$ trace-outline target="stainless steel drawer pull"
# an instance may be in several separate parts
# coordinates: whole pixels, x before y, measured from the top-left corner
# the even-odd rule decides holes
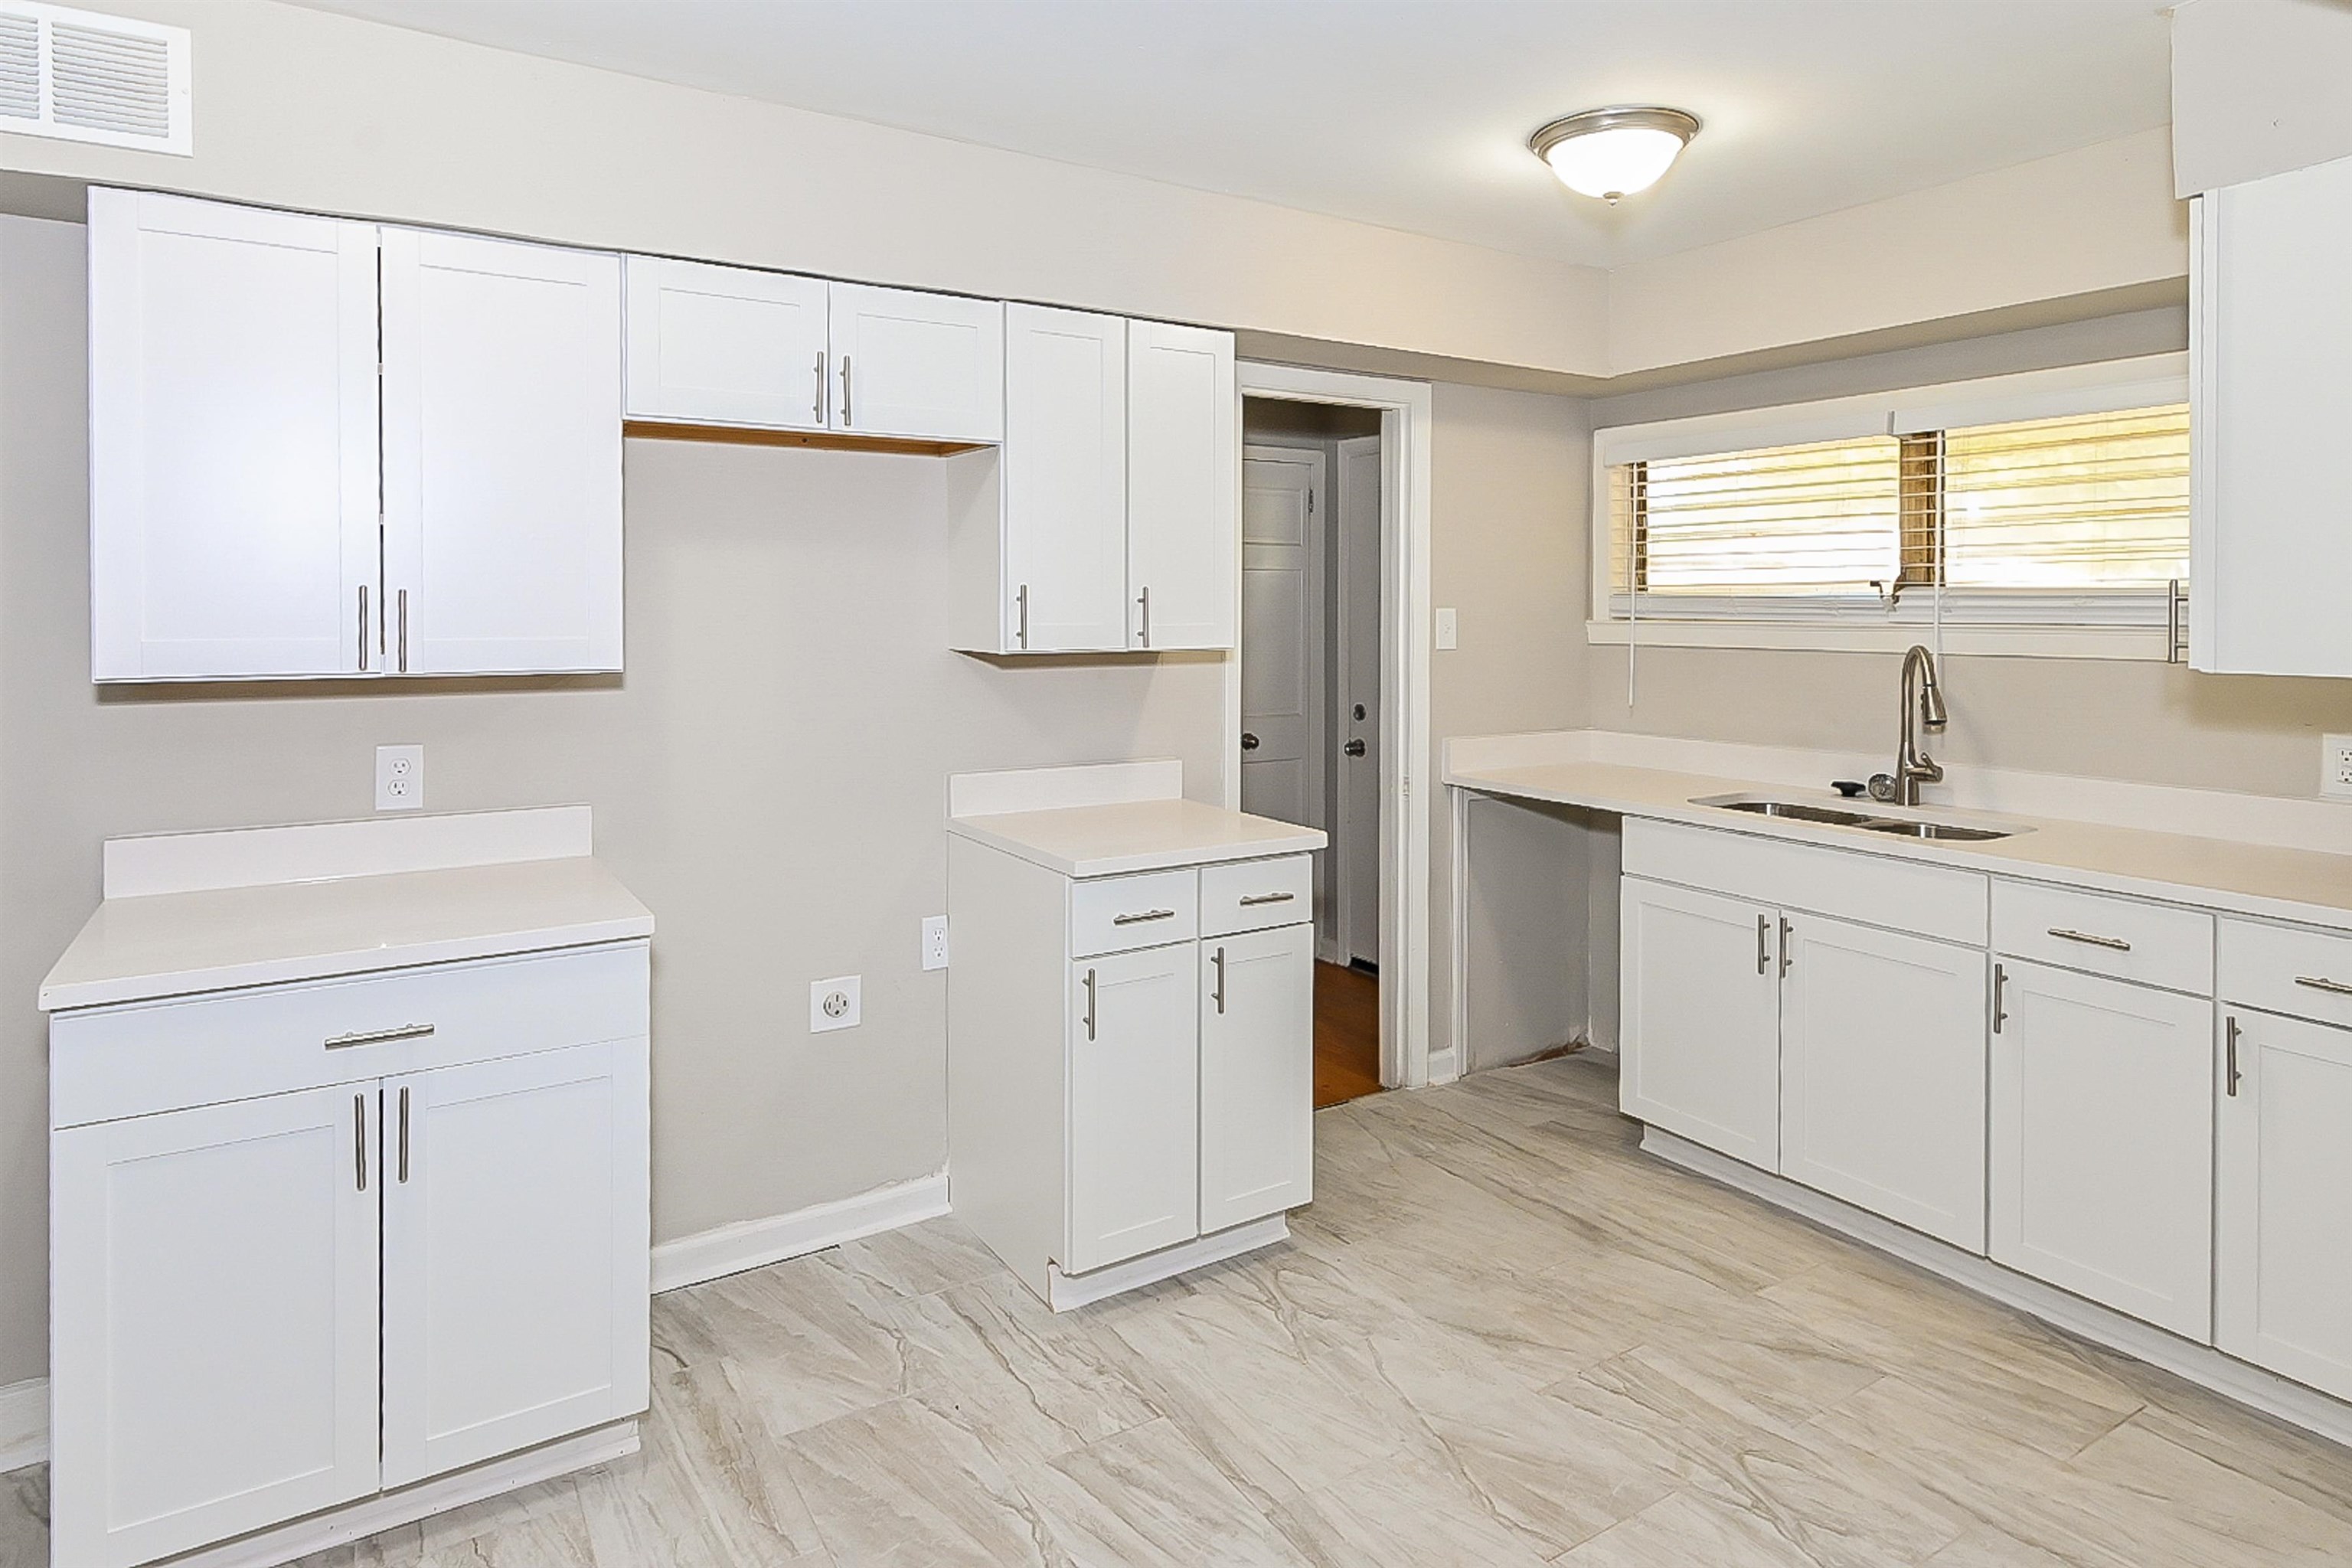
[[[1226,958],[1226,949],[1221,945],[1213,952],[1213,962],[1215,973],[1215,981],[1213,992],[1213,1000],[1218,1014],[1223,1015],[1226,1010],[1226,976],[1225,973]]]
[[[373,1044],[429,1037],[436,1033],[436,1026],[431,1024],[415,1024],[381,1030],[360,1032],[329,1037],[323,1041],[323,1047],[331,1050]]]
[[[1249,908],[1291,901],[1297,897],[1292,891],[1278,892],[1244,896],[1238,900],[1238,907]]]
[[[2294,982],[2298,985],[2336,994],[2352,995],[2352,984],[2317,976],[2296,976]]]
[[[2008,978],[2004,965],[1997,963],[1993,965],[1992,1011],[1990,1024],[1991,1032],[1996,1035],[2001,1034],[2008,1016],[2005,1002],[2005,990]]]
[[[2237,1097],[2242,1078],[2239,1063],[2239,1047],[2242,1030],[2236,1016],[2230,1016],[2225,1022],[2225,1091],[2228,1097]]]
[[[2048,928],[2048,934],[2053,938],[2122,952],[2130,952],[2132,945],[2127,940],[2083,932],[2063,928]]]
[[[410,1149],[410,1087],[404,1085],[398,1092],[398,1131],[397,1178],[399,1183],[404,1184],[409,1182]]]
[[[368,1188],[368,1172],[365,1100],[363,1094],[354,1094],[355,1153],[357,1189],[363,1192]]]
[[[1086,997],[1086,1005],[1082,1020],[1088,1041],[1096,1040],[1097,1033],[1097,976],[1096,969],[1090,968],[1084,973],[1083,983]]]
[[[1769,940],[1771,921],[1769,916],[1759,914],[1757,918],[1757,974],[1761,975],[1768,974],[1769,966]]]
[[[1178,912],[1171,909],[1160,909],[1118,915],[1113,918],[1111,924],[1121,927],[1172,919]]]

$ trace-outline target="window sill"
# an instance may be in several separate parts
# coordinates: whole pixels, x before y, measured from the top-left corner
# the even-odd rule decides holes
[[[1808,623],[1647,619],[1633,623],[1622,620],[1587,621],[1589,645],[1809,651],[1901,653],[1916,643],[1937,643],[1935,629],[1926,625],[1869,626]],[[2068,627],[1967,625],[1946,622],[1939,637],[1943,652],[1953,655],[2166,662],[2168,636],[2162,628],[2139,626]]]

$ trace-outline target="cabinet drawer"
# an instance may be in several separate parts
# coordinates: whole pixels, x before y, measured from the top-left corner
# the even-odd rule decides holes
[[[1986,882],[1981,874],[1920,863],[1892,854],[1819,847],[1762,837],[1629,817],[1622,832],[1622,872],[1783,908],[1802,910],[1969,945],[1981,944],[1986,931]]]
[[[1312,917],[1312,861],[1309,856],[1300,855],[1267,859],[1204,866],[1200,872],[1200,927],[1202,936],[1224,935],[1304,922]]]
[[[645,1035],[648,1026],[648,944],[633,942],[58,1014],[50,1022],[51,1125],[57,1128]]]
[[[1070,899],[1070,956],[1076,958],[1192,940],[1199,931],[1199,874],[1192,868],[1176,870],[1082,881],[1073,884]]]
[[[2352,1026],[2352,934],[2264,924],[2245,920],[2223,919],[2219,923],[2219,994],[2224,1001],[2326,1023]]]
[[[2212,994],[2214,919],[2201,911],[2033,883],[1996,880],[1992,891],[1992,946],[2001,953],[2196,994]]]

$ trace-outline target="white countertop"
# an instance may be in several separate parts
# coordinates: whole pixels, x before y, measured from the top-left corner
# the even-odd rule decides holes
[[[112,898],[104,901],[41,984],[39,1006],[52,1011],[648,936],[655,927],[651,913],[594,858],[577,857]]]
[[[1326,847],[1324,832],[1179,798],[1139,800],[948,818],[949,831],[1072,878],[1082,879],[1307,852]]]
[[[1790,839],[2283,920],[2352,927],[2352,856],[2139,828],[1933,806],[1906,811],[1770,783],[1587,761],[1556,761],[1518,765],[1448,767],[1445,784],[1490,795],[1573,805],[1614,814]],[[1854,827],[1775,819],[1692,803],[1699,797],[1740,794],[1840,805],[1888,816],[1910,816],[2029,829],[1999,840],[1933,842],[1900,839]]]

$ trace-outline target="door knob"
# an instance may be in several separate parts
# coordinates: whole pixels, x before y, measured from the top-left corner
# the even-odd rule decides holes
[[[1258,749],[1261,743],[1258,736],[1253,732],[1244,731],[1240,741],[1241,748],[1244,751],[1253,751]]]
[[[1351,758],[1366,755],[1367,747],[1364,741],[1360,739],[1349,740],[1343,748],[1344,754]]]

